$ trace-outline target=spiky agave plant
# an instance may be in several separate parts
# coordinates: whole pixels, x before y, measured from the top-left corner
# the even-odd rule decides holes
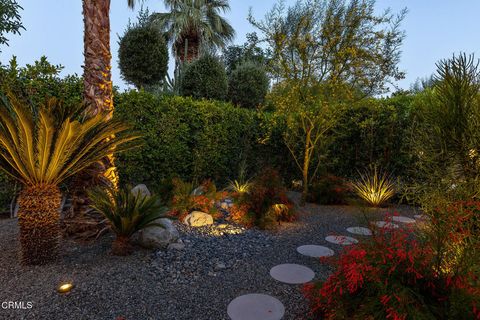
[[[355,193],[373,207],[377,207],[383,204],[392,197],[395,193],[394,184],[390,177],[386,172],[382,172],[377,169],[377,166],[363,173],[358,172],[361,178],[351,184]]]
[[[91,207],[104,215],[109,220],[111,229],[115,232],[116,238],[112,244],[112,253],[116,255],[127,255],[131,253],[130,237],[137,231],[147,227],[155,225],[162,227],[164,226],[155,222],[157,219],[166,217],[167,209],[161,205],[159,198],[155,195],[149,196],[139,193],[133,194],[130,186],[121,188],[105,188],[97,187],[89,191],[89,198],[92,202]]]
[[[63,181],[103,158],[114,150],[118,152],[132,147],[131,142],[139,137],[128,133],[128,126],[115,120],[106,121],[102,114],[83,121],[74,120],[68,117],[56,122],[53,110],[60,102],[52,99],[46,106],[40,107],[36,115],[28,105],[11,95],[1,96],[0,109],[0,168],[23,184],[18,200],[19,207],[18,218],[21,249],[21,261],[25,264],[43,264],[52,260],[57,256],[60,233],[59,221],[60,217],[61,193],[59,186]]]

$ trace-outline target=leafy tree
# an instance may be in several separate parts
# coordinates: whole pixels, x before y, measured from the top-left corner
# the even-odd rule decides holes
[[[222,63],[215,57],[211,55],[205,55],[200,58],[187,65],[182,75],[181,86],[181,92],[183,96],[190,96],[198,99],[202,98],[220,100],[225,100],[227,95],[228,85],[225,69]]]
[[[148,18],[148,10],[141,10],[139,14],[139,22],[134,25],[129,24],[124,34],[119,41],[119,66],[122,76],[125,81],[134,85],[138,88],[147,88],[161,83],[167,74],[168,66],[168,50],[164,36],[157,28],[146,22]]]
[[[229,74],[239,66],[243,64],[248,62],[252,62],[262,66],[266,66],[268,59],[268,52],[262,48],[258,46],[259,39],[256,33],[248,33],[247,36],[247,42],[241,46],[237,45],[233,45],[226,47],[223,51],[222,57],[227,70],[227,74]]]
[[[203,48],[222,48],[235,37],[235,32],[231,25],[219,14],[227,12],[230,8],[228,0],[164,0],[164,4],[169,12],[161,13],[156,13],[152,15],[152,20],[166,33],[168,41],[173,45],[173,51],[176,58],[181,61],[191,61],[199,57]]]
[[[338,93],[340,86],[347,97],[362,97],[385,92],[389,82],[403,78],[405,74],[397,68],[400,58],[400,47],[404,38],[404,32],[400,30],[400,24],[406,13],[406,8],[396,16],[388,10],[379,16],[375,14],[375,0],[327,0],[300,0],[293,6],[286,8],[285,1],[279,1],[262,21],[257,21],[250,12],[249,20],[263,35],[263,39],[272,53],[270,61],[270,71],[279,81],[290,79],[301,81],[304,85],[327,84]]]
[[[399,48],[405,35],[399,28],[406,10],[395,16],[388,11],[378,16],[374,13],[375,0],[352,0],[348,2],[344,0],[300,0],[294,5],[287,8],[284,1],[279,1],[262,21],[256,21],[250,12],[249,21],[263,34],[263,39],[271,53],[268,67],[277,84],[271,98],[279,113],[286,114],[288,118],[288,129],[284,135],[284,140],[302,175],[303,183],[302,200],[306,199],[309,185],[321,166],[330,132],[335,123],[340,105],[386,91],[386,85],[389,81],[403,78],[403,73],[396,68],[400,58]]]
[[[25,29],[22,24],[20,15],[19,11],[23,9],[17,2],[16,0],[4,0],[0,2],[0,45],[8,45],[8,40],[5,35],[6,33],[19,34],[21,29]]]
[[[229,99],[235,104],[247,108],[254,108],[263,103],[269,87],[269,79],[264,68],[264,67],[258,65],[251,62],[247,62],[237,68],[229,75],[228,90]]]

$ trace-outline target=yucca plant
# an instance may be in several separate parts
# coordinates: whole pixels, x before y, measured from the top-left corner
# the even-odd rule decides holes
[[[253,184],[249,180],[245,181],[233,180],[234,181],[229,181],[229,183],[227,187],[227,190],[240,194],[244,194],[249,193],[251,189]]]
[[[60,235],[59,225],[61,200],[62,196],[59,186],[63,181],[115,151],[122,151],[131,147],[131,142],[139,137],[128,134],[128,127],[122,123],[115,120],[106,121],[102,114],[83,121],[74,120],[68,117],[61,121],[56,121],[52,110],[60,103],[53,99],[45,106],[39,108],[37,113],[33,112],[31,107],[11,95],[1,96],[0,117],[0,166],[7,174],[21,182],[23,186],[18,199],[19,209],[18,213],[19,233],[21,248],[21,261],[25,264],[42,264],[54,259],[57,255]]]
[[[358,196],[364,200],[370,205],[374,207],[381,206],[395,194],[394,183],[386,172],[381,172],[375,167],[367,171],[363,173],[359,173],[360,177],[358,180],[353,182],[352,185],[354,191]]]
[[[88,192],[89,198],[92,202],[91,207],[104,215],[106,219],[110,222],[110,227],[116,233],[116,238],[112,244],[112,253],[115,255],[128,255],[132,252],[132,248],[130,244],[130,237],[136,232],[147,227],[155,225],[161,227],[164,225],[154,222],[158,219],[167,217],[167,209],[161,205],[160,199],[156,195],[149,196],[139,193],[133,194],[130,186],[119,188],[105,188],[97,187]]]

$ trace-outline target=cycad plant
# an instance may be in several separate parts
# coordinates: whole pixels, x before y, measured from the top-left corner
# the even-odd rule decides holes
[[[394,184],[393,182],[387,173],[379,171],[376,166],[374,168],[360,174],[360,179],[352,183],[353,190],[358,196],[364,200],[370,205],[374,207],[380,206],[392,197],[395,193]]]
[[[13,96],[1,96],[0,117],[0,168],[23,184],[18,200],[19,207],[18,220],[20,231],[21,259],[24,264],[43,264],[55,258],[58,252],[60,231],[59,222],[60,218],[61,194],[59,186],[63,181],[115,151],[120,151],[130,148],[137,136],[128,134],[128,127],[115,120],[106,121],[103,114],[82,121],[74,120],[68,117],[61,121],[56,121],[52,111],[60,103],[52,99],[46,106],[39,108],[37,113],[33,113],[32,108]]]
[[[137,231],[147,227],[155,225],[163,228],[163,225],[155,222],[160,218],[166,218],[166,208],[162,206],[159,198],[155,195],[149,196],[139,193],[133,194],[130,186],[121,188],[106,188],[96,187],[89,192],[89,197],[92,202],[92,208],[100,212],[109,220],[111,229],[115,232],[116,238],[112,244],[112,253],[115,255],[127,255],[132,252],[132,248],[130,244],[130,237]]]

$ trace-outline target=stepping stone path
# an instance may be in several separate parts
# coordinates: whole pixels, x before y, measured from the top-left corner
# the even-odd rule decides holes
[[[368,228],[364,227],[350,227],[346,229],[349,232],[353,234],[361,235],[366,236],[370,236],[372,235],[372,231]]]
[[[412,224],[416,222],[416,220],[408,217],[402,216],[393,216],[392,219],[393,221],[408,224]]]
[[[302,245],[297,248],[297,252],[298,252],[303,255],[316,258],[333,256],[334,255],[334,251],[327,247],[322,246],[318,245]]]
[[[380,228],[392,229],[396,229],[399,228],[399,224],[398,226],[397,224],[385,221],[374,221],[376,222],[372,222],[372,224]]]
[[[262,294],[247,294],[236,298],[230,302],[227,308],[227,313],[232,320],[278,320],[282,319],[285,313],[285,308],[281,302],[277,299],[268,295]]]
[[[274,267],[270,270],[270,274],[275,280],[286,283],[291,284],[301,284],[306,283],[310,281],[315,277],[315,273],[309,268],[301,265],[295,264],[282,264]]]
[[[358,240],[354,238],[347,236],[335,235],[331,235],[333,236],[328,236],[324,239],[327,241],[334,244],[345,245],[350,245],[358,243]]]

